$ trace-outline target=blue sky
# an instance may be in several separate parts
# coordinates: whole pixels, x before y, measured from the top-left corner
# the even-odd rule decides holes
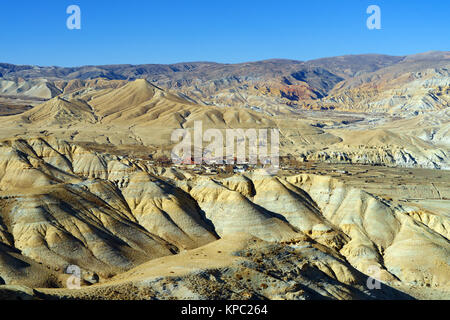
[[[397,55],[411,54],[432,50],[450,50],[450,1],[442,0],[415,1],[411,0],[368,1],[362,0],[280,0],[276,1],[256,0],[157,0],[47,0],[33,1],[1,0],[0,5],[0,62],[23,64],[69,66],[128,63],[132,64],[155,63],[169,63],[193,61],[211,61],[231,63],[277,58],[304,60],[345,54],[378,53]],[[66,26],[66,9],[71,3],[81,7],[82,30],[68,30]],[[381,8],[381,30],[368,30],[366,26],[367,15],[366,8],[373,3]]]

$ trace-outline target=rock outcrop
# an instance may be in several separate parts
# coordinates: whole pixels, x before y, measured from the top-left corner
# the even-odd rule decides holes
[[[274,263],[263,270],[276,269],[289,279],[263,294],[272,298],[289,291],[286,283],[313,281],[321,274],[327,274],[334,293],[328,288],[302,289],[306,298],[318,295],[340,298],[360,298],[369,293],[351,286],[356,283],[362,284],[373,268],[377,268],[380,280],[391,285],[429,286],[435,288],[448,288],[449,261],[448,216],[437,213],[425,215],[406,207],[393,205],[376,196],[331,177],[308,174],[281,176],[258,175],[258,171],[230,177],[192,175],[176,169],[156,168],[148,160],[124,158],[110,154],[96,152],[81,146],[56,139],[35,138],[3,141],[0,163],[0,273],[6,284],[22,284],[34,287],[64,286],[64,270],[71,264],[79,265],[85,274],[97,273],[102,284],[111,276],[157,260],[180,256],[184,252],[190,256],[200,248],[207,247],[221,238],[229,239],[246,235],[260,240],[262,248],[273,248],[277,253],[263,263]],[[292,249],[309,261],[306,266],[295,265],[303,271],[296,275],[288,275],[288,267],[294,260],[286,260],[282,266],[275,262],[289,254]],[[224,274],[220,271],[214,276],[227,277],[243,269],[239,262]],[[201,279],[192,274],[183,279],[183,286]],[[249,277],[260,268],[244,265]],[[320,261],[309,254],[309,246],[316,248]],[[208,266],[197,265],[198,270],[208,270]],[[261,254],[254,248],[251,255]],[[296,276],[307,277],[300,281]],[[152,282],[151,287],[157,286],[157,282]]]

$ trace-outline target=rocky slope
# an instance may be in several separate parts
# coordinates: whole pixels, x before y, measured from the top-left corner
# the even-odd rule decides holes
[[[409,167],[419,167],[443,169],[448,168],[449,149],[448,134],[449,117],[447,109],[406,119],[372,116],[367,120],[351,114],[346,116],[347,120],[338,120],[342,115],[335,116],[331,111],[317,116],[310,115],[306,118],[302,114],[269,116],[253,110],[234,107],[201,106],[179,93],[172,93],[155,86],[143,79],[130,82],[98,80],[87,83],[73,83],[68,91],[18,115],[0,117],[0,137],[8,138],[12,136],[21,137],[51,135],[70,141],[95,143],[109,147],[121,145],[132,145],[149,147],[169,157],[172,144],[171,137],[173,130],[183,128],[192,130],[196,121],[201,121],[203,130],[211,128],[222,130],[223,137],[227,128],[256,129],[278,128],[280,132],[280,156],[290,155],[302,161],[320,161],[332,163],[354,163]]]
[[[194,176],[186,172],[154,167],[148,161],[95,152],[75,144],[53,138],[25,140],[9,140],[2,143],[0,165],[0,200],[1,278],[8,284],[25,284],[33,287],[64,286],[64,271],[70,263],[80,266],[87,279],[95,273],[102,283],[99,292],[126,282],[126,287],[137,281],[145,294],[163,284],[150,274],[158,264],[174,266],[170,259],[189,259],[203,250],[216,253],[225,247],[217,239],[232,239],[237,236],[254,237],[255,243],[243,246],[232,244],[228,254],[247,257],[268,256],[262,263],[267,265],[258,267],[258,259],[247,262],[228,258],[208,263],[197,260],[192,267],[184,266],[181,278],[166,278],[184,288],[206,281],[217,290],[225,288],[211,279],[237,277],[243,273],[255,281],[243,286],[248,298],[256,294],[270,298],[282,296],[311,298],[317,296],[336,298],[396,297],[395,290],[371,292],[364,289],[364,283],[373,268],[378,268],[380,280],[390,285],[429,286],[440,290],[449,289],[449,260],[448,217],[439,215],[441,223],[414,212],[410,209],[392,205],[378,197],[330,177],[305,174],[286,176],[263,176],[256,172],[229,177]],[[183,291],[168,291],[160,297],[182,297]],[[197,285],[192,297],[212,297],[212,293],[200,292]],[[131,275],[119,275],[108,282],[109,277],[134,268]],[[268,278],[260,273],[272,269],[276,272]],[[268,290],[267,281],[273,278],[274,283]],[[149,267],[137,267],[149,261]],[[89,294],[90,290],[78,293]],[[295,289],[290,286],[299,283]]]
[[[76,68],[41,67],[0,64],[0,265],[0,298],[166,299],[173,298],[215,299],[370,299],[450,298],[450,226],[449,219],[450,179],[448,51],[401,57],[374,55],[346,56],[309,61],[273,60],[233,65],[210,63],[190,63],[171,65],[144,65],[92,66]],[[239,174],[207,174],[154,161],[169,156],[175,142],[170,140],[173,130],[183,128],[192,132],[195,121],[201,121],[203,130],[214,128],[226,136],[226,129],[280,129],[280,151],[284,169],[273,175],[255,169]],[[82,270],[81,290],[67,290],[68,268],[74,264]],[[381,289],[373,289],[375,278],[382,282]]]
[[[447,53],[440,55],[433,54],[408,56],[403,61],[385,68],[369,73],[362,74],[342,82],[335,87],[331,91],[325,102],[335,104],[337,108],[342,108],[362,110],[369,110],[373,112],[387,112],[405,117],[409,114],[418,114],[435,110],[441,110],[449,107],[450,79],[449,69],[450,65],[450,55]]]
[[[51,98],[74,86],[82,86],[91,79],[100,78],[112,80],[132,80],[143,78],[162,88],[181,92],[198,103],[221,106],[234,106],[252,108],[273,114],[288,111],[293,108],[352,110],[372,112],[388,112],[398,114],[413,113],[421,113],[448,107],[448,73],[450,57],[449,52],[430,52],[416,55],[397,57],[382,55],[352,55],[306,61],[284,60],[277,59],[237,64],[225,64],[202,62],[167,65],[132,65],[88,66],[73,68],[18,66],[7,64],[0,64],[0,73],[3,79],[0,83],[0,93]]]

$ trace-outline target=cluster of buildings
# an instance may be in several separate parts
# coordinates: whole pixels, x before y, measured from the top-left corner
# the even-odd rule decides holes
[[[183,163],[180,164],[173,164],[172,167],[183,170],[188,170],[192,171],[196,173],[205,174],[219,174],[224,173],[222,174],[233,173],[243,173],[255,169],[264,167],[262,165],[240,164],[234,164],[208,163],[210,164],[204,163],[199,164],[195,163],[189,163],[187,164]]]
[[[236,158],[233,159],[233,164],[224,163],[223,159],[206,158],[202,158],[201,161],[197,161],[193,158],[184,159],[175,163],[170,159],[166,157],[158,159],[152,159],[149,164],[164,167],[168,167],[185,171],[190,171],[199,174],[210,174],[212,175],[221,174],[244,173],[259,169],[269,168],[272,166],[270,161],[263,163],[259,162],[254,164],[247,162],[236,164]],[[279,169],[291,173],[297,173],[307,171],[315,171],[315,166],[311,163],[307,163],[308,161],[301,162],[297,161],[292,161],[292,158],[288,157],[280,157],[280,162]]]

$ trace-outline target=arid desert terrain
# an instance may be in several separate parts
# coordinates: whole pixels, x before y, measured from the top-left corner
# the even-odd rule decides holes
[[[428,52],[409,56],[353,55],[307,61],[271,60],[238,64],[199,62],[168,65],[112,65],[66,68],[0,64],[0,299],[418,299],[450,299],[450,52]],[[280,169],[269,175],[262,164],[239,165],[173,164],[171,133],[177,129],[193,130],[195,122],[201,122],[203,129],[279,129]],[[69,265],[80,269],[80,289],[67,288],[73,279]]]

